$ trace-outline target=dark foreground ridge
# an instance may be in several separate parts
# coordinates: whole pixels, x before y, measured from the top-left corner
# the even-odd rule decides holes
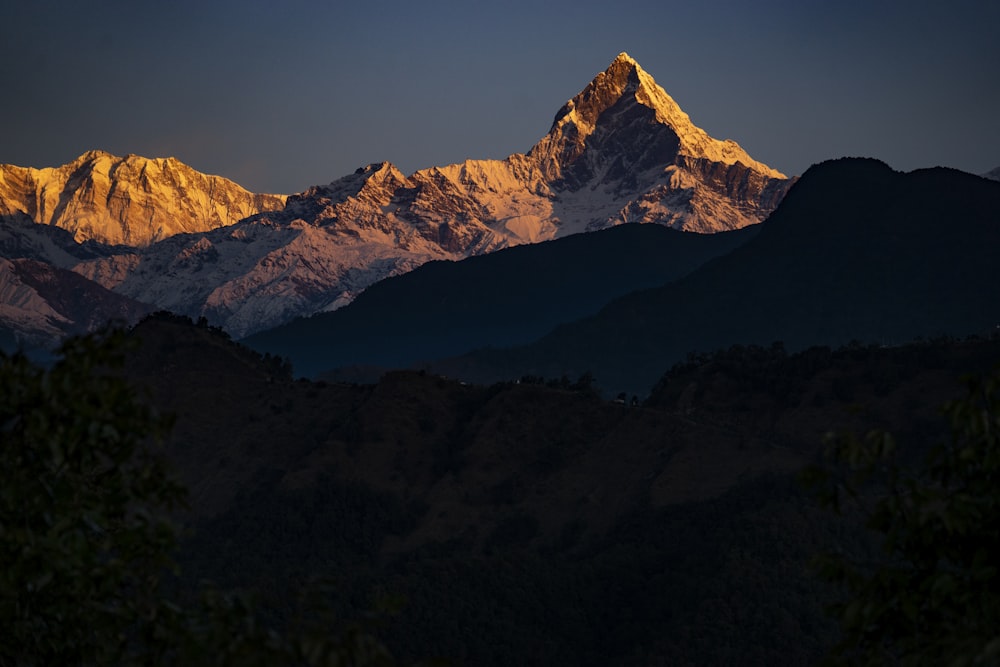
[[[289,590],[310,574],[334,577],[344,614],[357,614],[381,594],[400,594],[407,602],[383,630],[386,642],[400,658],[444,655],[458,665],[814,664],[837,638],[835,628],[822,612],[833,593],[809,573],[807,563],[816,552],[833,546],[857,553],[869,548],[858,527],[819,510],[795,480],[799,470],[817,460],[825,432],[889,428],[913,457],[946,434],[936,406],[961,393],[960,375],[987,370],[1000,361],[1000,342],[939,340],[892,348],[861,345],[788,354],[781,345],[733,347],[715,354],[695,355],[663,376],[647,401],[638,408],[602,399],[590,389],[587,378],[474,386],[420,371],[391,372],[373,386],[296,381],[281,360],[261,357],[213,330],[161,315],[135,328],[142,345],[129,364],[132,379],[150,388],[157,405],[178,415],[166,452],[192,490],[191,532],[181,559],[190,578],[210,578],[227,587],[254,586],[279,611]]]

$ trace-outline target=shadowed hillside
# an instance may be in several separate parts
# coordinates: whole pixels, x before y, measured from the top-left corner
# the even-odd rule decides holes
[[[851,550],[867,549],[857,530],[816,509],[794,481],[795,473],[814,459],[828,430],[891,428],[913,454],[943,433],[935,406],[960,393],[959,375],[988,369],[1000,360],[998,341],[937,341],[891,349],[857,345],[837,350],[815,348],[789,355],[781,346],[739,347],[692,358],[667,373],[642,407],[601,400],[583,379],[472,386],[414,370],[389,373],[373,386],[295,381],[281,360],[260,357],[214,330],[160,314],[135,328],[142,345],[132,356],[129,373],[178,419],[166,451],[192,489],[191,533],[182,556],[187,576],[260,589],[279,619],[287,592],[309,575],[330,575],[338,582],[344,614],[359,614],[380,593],[402,594],[407,603],[384,629],[385,638],[400,657],[444,654],[459,665],[552,664],[813,664],[836,637],[821,608],[830,593],[806,571],[809,556],[832,545]]]

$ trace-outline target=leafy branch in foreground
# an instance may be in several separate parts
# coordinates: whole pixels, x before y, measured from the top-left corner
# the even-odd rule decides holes
[[[829,438],[827,453],[833,467],[812,467],[805,475],[821,502],[839,512],[850,506],[861,511],[868,527],[880,537],[882,555],[867,563],[835,553],[817,559],[821,576],[846,590],[847,599],[832,608],[841,623],[843,638],[831,657],[833,663],[876,665],[950,665],[954,667],[1000,664],[1000,422],[1000,371],[990,377],[969,379],[966,397],[946,404],[943,411],[951,426],[951,440],[934,447],[916,470],[902,465],[893,436],[875,431],[860,439],[852,434]]]
[[[185,490],[173,480],[154,448],[171,424],[140,399],[121,373],[129,338],[122,330],[109,330],[67,341],[60,350],[60,360],[49,369],[40,368],[23,356],[0,354],[0,667],[44,665],[393,665],[389,652],[369,633],[369,623],[336,624],[325,598],[309,606],[286,632],[278,634],[262,624],[255,606],[239,595],[206,589],[199,604],[182,606],[165,594],[164,580],[178,572],[173,558],[178,533],[168,514],[183,507]]]
[[[172,565],[169,556],[177,540],[166,514],[182,502],[183,490],[167,476],[164,466],[145,446],[149,438],[163,437],[170,423],[139,401],[115,369],[121,366],[124,332],[115,331],[68,341],[61,350],[61,359],[49,370],[38,368],[21,355],[0,358],[0,557],[0,664],[46,664],[109,663],[123,658],[137,630],[157,617],[159,583]]]

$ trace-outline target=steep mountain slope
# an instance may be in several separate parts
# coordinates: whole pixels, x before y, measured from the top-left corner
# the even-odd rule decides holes
[[[344,308],[303,319],[252,336],[242,341],[256,350],[291,359],[297,373],[310,376],[339,367],[363,365],[401,367],[486,346],[499,347],[529,342],[549,332],[554,326],[594,314],[611,299],[639,289],[657,286],[682,276],[713,257],[723,255],[753,237],[758,227],[709,235],[684,233],[657,225],[628,224],[592,233],[574,235],[546,242],[510,248],[457,262],[430,262],[410,272],[375,284]]]
[[[1000,246],[1000,184],[957,171],[938,168],[899,174],[876,160],[845,159],[819,164],[805,173],[751,241],[674,283],[618,299],[592,318],[560,328],[533,345],[509,350],[486,351],[439,365],[441,372],[481,380],[515,377],[528,373],[554,376],[592,371],[606,389],[646,392],[662,371],[692,351],[708,351],[738,343],[767,345],[780,340],[793,349],[816,344],[844,344],[853,339],[893,345],[921,336],[988,334],[1000,323],[1000,267],[993,251]]]
[[[993,180],[1000,181],[1000,167],[998,167],[982,175],[984,176],[982,177]]]
[[[285,196],[252,194],[226,178],[202,174],[173,158],[153,159],[132,155],[121,158],[102,151],[92,151],[61,167],[40,169],[0,165],[0,215],[23,212],[37,223],[57,226],[72,232],[76,241],[95,240],[103,243],[143,246],[175,234],[201,232],[232,224],[255,213],[282,208]]]
[[[372,164],[331,183],[288,197],[282,209],[249,215],[279,205],[283,199],[252,195],[227,182],[201,175],[172,160],[119,159],[97,151],[59,169],[37,170],[9,167],[0,174],[0,209],[69,228],[77,238],[128,244],[59,264],[125,296],[194,317],[205,316],[238,337],[275,326],[292,318],[338,308],[381,279],[406,272],[432,259],[452,260],[630,222],[655,223],[686,230],[712,233],[758,223],[772,210],[792,181],[752,159],[733,142],[714,140],[697,127],[635,61],[623,53],[558,113],[550,131],[528,152],[500,160],[473,160],[405,175],[389,163]]]
[[[151,312],[153,308],[105,289],[73,272],[31,259],[6,260],[0,257],[0,327],[12,333],[12,340],[5,341],[4,346],[46,347],[54,340],[92,330],[110,321],[130,323]]]

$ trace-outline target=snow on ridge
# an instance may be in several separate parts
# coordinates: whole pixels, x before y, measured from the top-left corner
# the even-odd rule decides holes
[[[77,241],[94,240],[104,243],[144,246],[173,234],[199,232],[233,224],[253,214],[284,207],[285,195],[253,194],[225,178],[203,174],[173,158],[146,158],[132,154],[121,158],[104,151],[89,151],[66,165],[39,169],[0,165],[0,197],[5,203],[4,208],[23,212],[37,223],[58,226],[73,233]]]
[[[677,132],[688,155],[694,157],[705,157],[713,161],[731,165],[739,163],[771,178],[786,179],[786,175],[753,159],[734,141],[728,139],[720,141],[711,137],[703,130],[695,125],[690,118],[652,77],[636,64],[635,68],[641,83],[636,93],[636,99],[654,109],[658,120],[673,127]]]

